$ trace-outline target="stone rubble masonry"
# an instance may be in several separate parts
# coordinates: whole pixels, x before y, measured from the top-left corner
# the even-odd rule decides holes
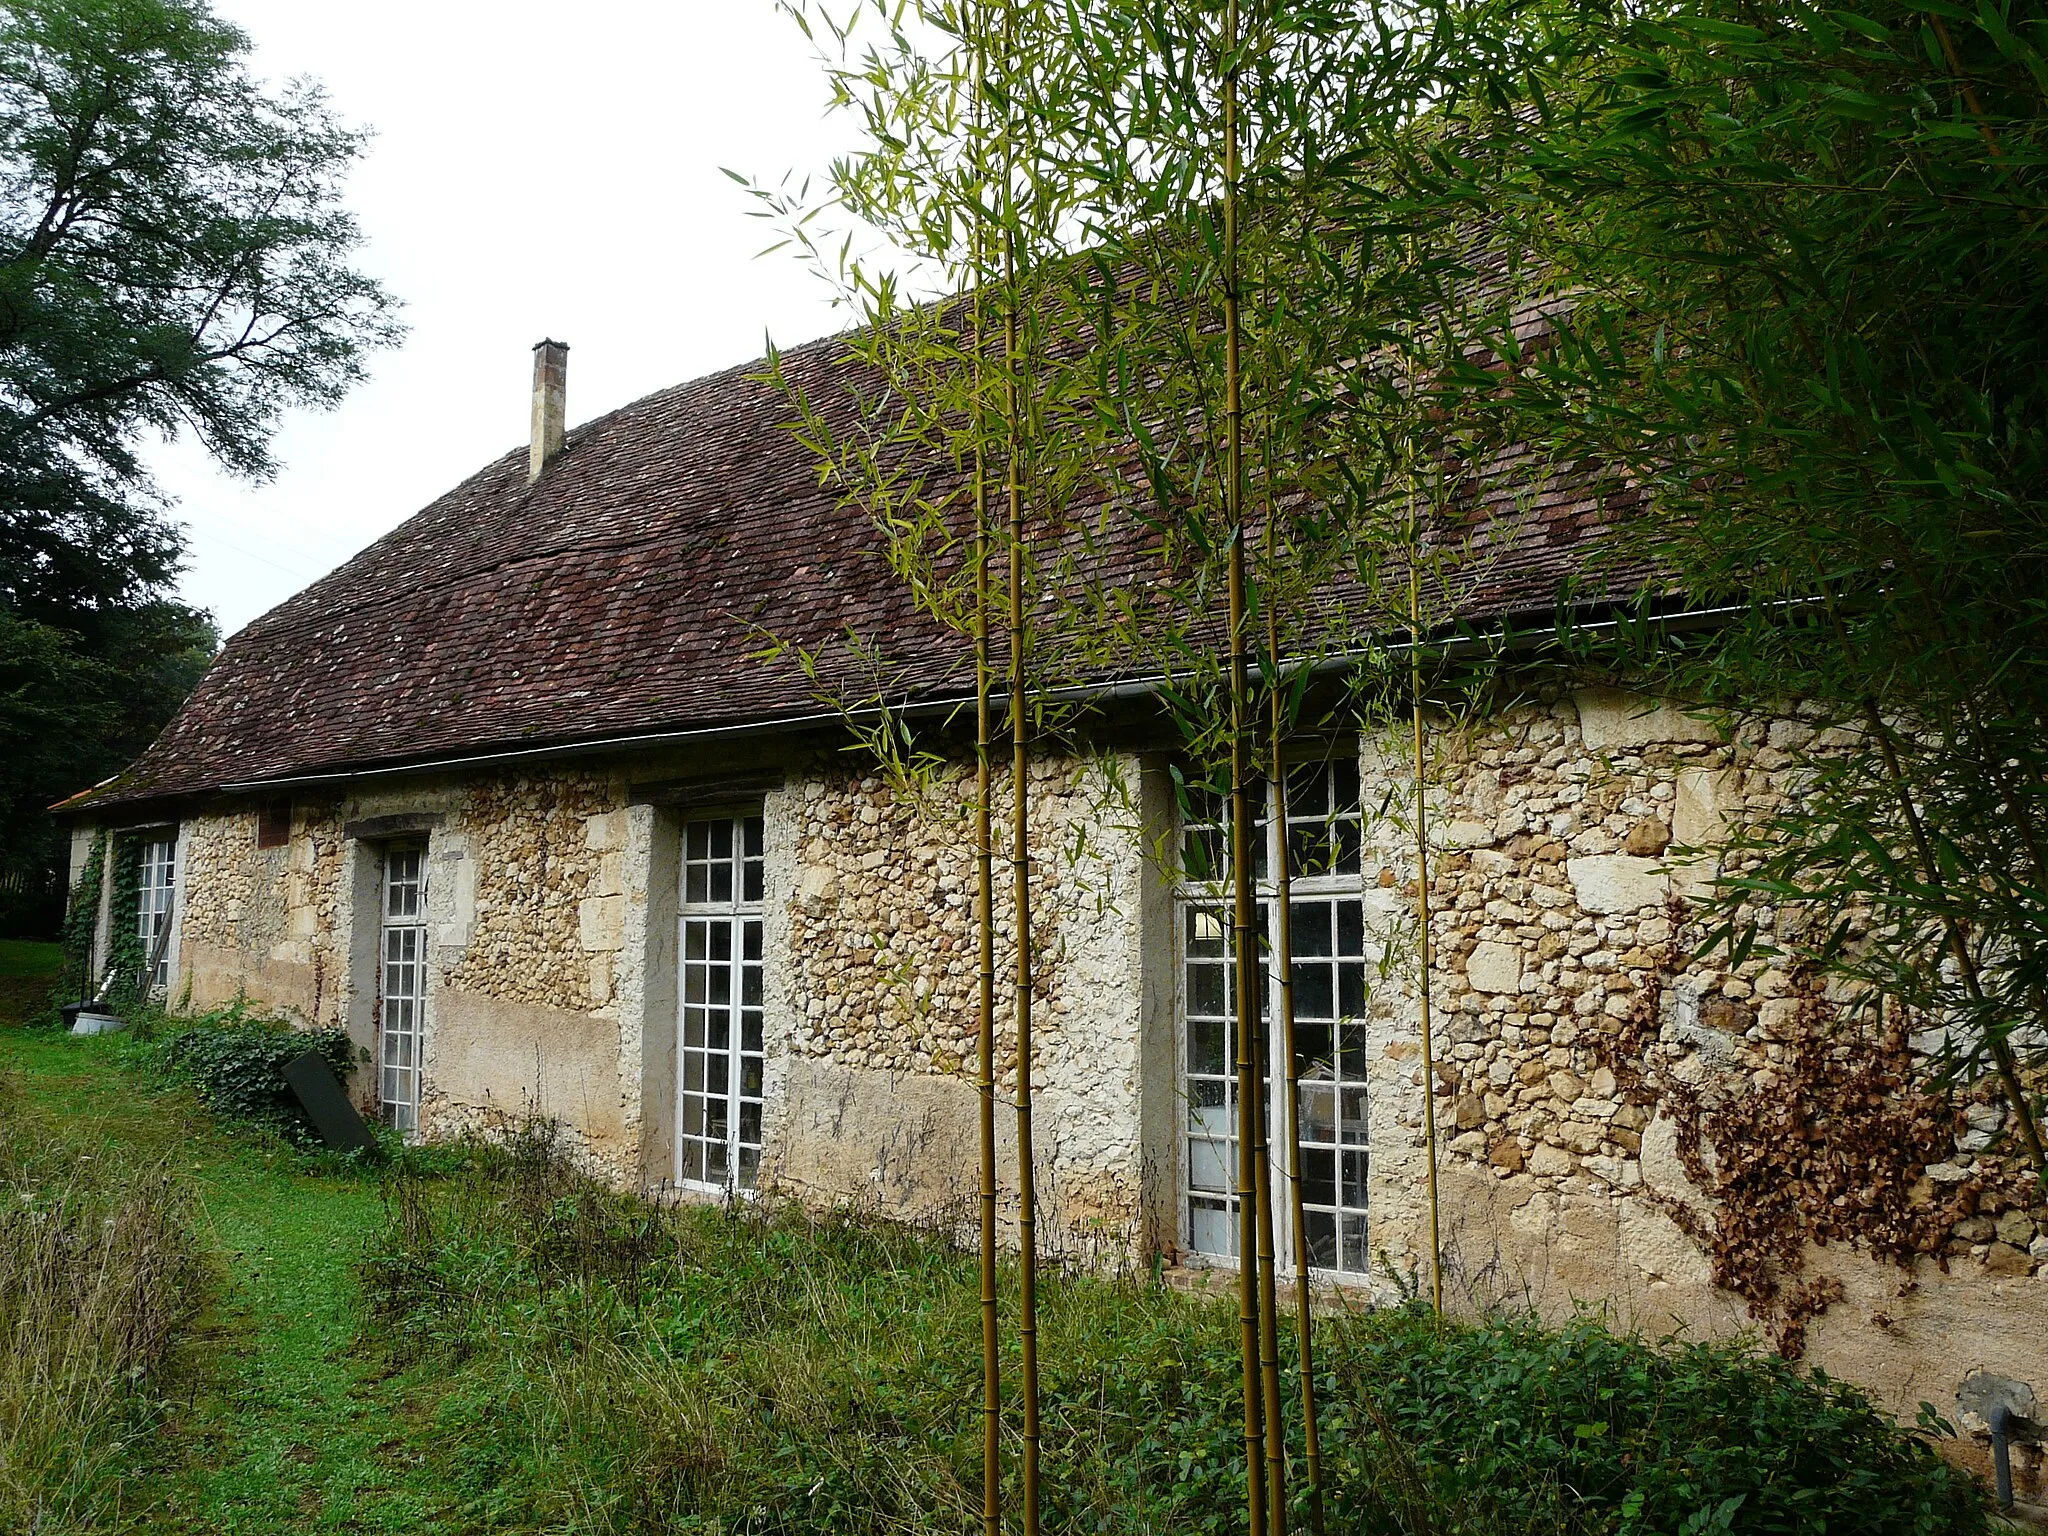
[[[1789,977],[1757,958],[1730,972],[1687,958],[1687,908],[1672,901],[1704,892],[1716,870],[1691,850],[1715,842],[1733,820],[1764,814],[1797,789],[1789,747],[1813,734],[1793,719],[1727,742],[1709,722],[1632,695],[1595,689],[1531,704],[1431,739],[1432,986],[1447,1278],[1473,1302],[1531,1303],[1554,1317],[1589,1299],[1654,1335],[1728,1336],[1755,1326],[1739,1299],[1713,1285],[1713,1262],[1686,1228],[1709,1228],[1718,1212],[1684,1173],[1676,1121],[1629,1099],[1602,1050],[1649,986],[1659,988],[1659,1028],[1644,1067],[1701,1095],[1771,1093],[1796,1007]],[[1807,1327],[1807,1358],[1908,1412],[1922,1399],[1945,1404],[1964,1374],[1981,1367],[2047,1382],[2048,1211],[2016,1197],[2004,1214],[1961,1222],[1944,1255],[1901,1268],[1839,1243],[1807,1252],[1807,1275],[1840,1283],[1844,1296]],[[1404,947],[1396,1007],[1373,1068],[1373,1245],[1396,1269],[1419,1273],[1426,1257],[1413,921],[1412,746],[1400,733],[1363,745],[1367,784],[1393,782],[1392,814],[1368,830],[1377,883],[1404,896],[1389,937]],[[1989,1191],[2022,1183],[1985,1151],[2000,1118],[1997,1106],[1977,1104],[1952,1162],[1927,1169],[1922,1186],[1979,1178]]]
[[[771,1173],[784,1184],[830,1198],[867,1193],[890,1211],[923,1215],[969,1207],[977,1163],[973,1127],[979,998],[973,770],[963,763],[910,790],[893,787],[881,777],[834,772],[809,778],[788,796],[798,874],[787,918],[783,996],[790,1013],[788,1078],[793,1090],[771,1138]],[[1047,1243],[1063,1252],[1128,1247],[1145,1220],[1138,1110],[1144,967],[1139,926],[1142,857],[1136,837],[1104,835],[1106,826],[1136,820],[1127,803],[1137,764],[1045,758],[1030,767],[1035,1140]],[[1006,843],[1015,794],[1007,770],[994,783],[997,909],[998,1082],[1006,1215],[1013,1214],[1015,1039],[1010,1005],[1017,962]]]
[[[313,801],[295,808],[291,841],[281,848],[258,849],[256,812],[206,815],[189,820],[182,883],[180,962],[185,980],[172,991],[197,1010],[218,1006],[244,994],[264,1000],[314,1027],[344,1023],[346,957],[339,930],[343,851],[341,829],[334,804]]]
[[[621,855],[594,845],[590,822],[614,808],[603,781],[583,774],[484,782],[472,789],[458,821],[476,864],[474,931],[461,958],[444,973],[443,985],[497,999],[574,1011],[598,1011],[611,1001],[610,963],[622,944],[623,899],[619,885]]]
[[[1629,694],[1591,690],[1545,698],[1433,736],[1430,805],[1438,1126],[1448,1280],[1467,1301],[1528,1303],[1555,1317],[1588,1300],[1652,1334],[1728,1337],[1754,1325],[1695,1238],[1717,1214],[1684,1172],[1675,1120],[1630,1098],[1605,1050],[1650,987],[1662,998],[1647,1068],[1702,1095],[1770,1093],[1793,1012],[1789,978],[1757,958],[1730,972],[1685,958],[1688,906],[1716,874],[1696,850],[1795,791],[1791,750],[1812,733],[1795,717],[1726,742],[1707,720]],[[375,853],[344,838],[348,822],[392,813],[440,813],[429,840],[431,954],[424,1124],[432,1135],[557,1115],[587,1163],[621,1185],[662,1186],[672,1114],[673,968],[673,815],[630,799],[628,785],[661,776],[642,761],[613,769],[425,781],[298,803],[288,848],[257,850],[253,806],[190,817],[180,966],[194,1007],[246,993],[310,1023],[342,1023],[371,1039]],[[957,764],[912,793],[829,756],[786,760],[784,787],[768,793],[766,1180],[796,1196],[942,1221],[972,1222],[977,974],[971,770]],[[1039,1165],[1048,1245],[1078,1257],[1137,1257],[1175,1244],[1174,949],[1141,825],[1138,761],[1045,758],[1031,767]],[[1843,1296],[1808,1325],[1808,1359],[1908,1410],[1983,1367],[2048,1388],[2048,1209],[2000,1197],[1957,1226],[1945,1254],[1906,1271],[1839,1243],[1808,1253],[1807,1274],[1839,1283]],[[1419,1277],[1427,1260],[1410,747],[1401,733],[1360,742],[1367,806],[1389,806],[1367,829],[1367,919],[1394,957],[1368,1005],[1371,1247],[1391,1276]],[[2012,1184],[1991,1150],[1999,1109],[1977,1103],[1951,1160],[1926,1169],[1924,1192]],[[1015,1216],[1008,931],[997,954],[1004,1212]],[[997,783],[997,826],[1007,828],[1008,776]]]

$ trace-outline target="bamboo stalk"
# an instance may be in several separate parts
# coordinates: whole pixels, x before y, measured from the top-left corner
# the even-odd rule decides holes
[[[1427,1191],[1432,1303],[1435,1313],[1442,1313],[1441,1244],[1435,1113],[1436,1080],[1432,1030],[1431,994],[1432,954],[1422,683],[1419,567],[1419,536],[1410,542],[1410,648],[1413,744],[1415,779],[1415,820],[1420,938],[1420,1028],[1424,1090],[1424,1123],[1427,1158]]]
[[[1277,609],[1269,582],[1265,608],[1268,648],[1274,673],[1269,700],[1269,755],[1277,785],[1274,818],[1280,857],[1276,873],[1275,964],[1278,1008],[1286,1075],[1286,1148],[1296,1295],[1296,1347],[1306,1448],[1306,1469],[1312,1536],[1325,1536],[1321,1454],[1313,1360],[1312,1276],[1306,1234],[1301,1168],[1300,1059],[1297,1047],[1292,968],[1290,845],[1283,746],[1284,726]],[[1269,570],[1276,558],[1276,514],[1269,510],[1266,538]]]
[[[1019,1326],[1024,1445],[1022,1477],[1023,1529],[1025,1536],[1038,1536],[1040,1525],[1040,1441],[1036,1285],[1036,1201],[1034,1155],[1032,1065],[1032,947],[1029,879],[1028,724],[1026,710],[1026,654],[1028,641],[1024,592],[1025,536],[1023,466],[1024,430],[1022,389],[1023,351],[1020,333],[1012,125],[1004,127],[1004,191],[1003,270],[1007,455],[1009,678],[1013,804],[1011,864],[1015,929],[1014,1019],[1016,1032],[1016,1102],[1019,1174]],[[1014,46],[1013,18],[1005,11],[1006,44]]]
[[[1259,1138],[1257,1045],[1257,957],[1252,873],[1245,560],[1243,517],[1242,417],[1237,215],[1239,18],[1237,0],[1227,0],[1224,8],[1222,104],[1224,155],[1221,197],[1222,239],[1222,297],[1225,356],[1224,514],[1230,530],[1227,557],[1229,656],[1231,862],[1233,902],[1238,1153],[1235,1185],[1238,1204],[1239,1289],[1248,1526],[1251,1536],[1267,1536],[1266,1426],[1260,1326],[1258,1178],[1254,1165]]]
[[[1285,1471],[1286,1453],[1277,1328],[1277,1249],[1271,1187],[1272,1160],[1270,1142],[1267,1078],[1271,1057],[1264,1007],[1255,1006],[1252,1011],[1257,1031],[1254,1047],[1258,1092],[1255,1097],[1254,1189],[1258,1256],[1260,1360],[1269,1536],[1286,1536]],[[1254,730],[1247,711],[1246,728]]]
[[[979,1007],[977,1043],[980,1304],[983,1365],[983,1536],[1000,1536],[1001,1421],[1000,1330],[997,1279],[998,1204],[995,1117],[995,1059],[996,981],[992,798],[993,724],[991,698],[989,502],[983,437],[980,433],[982,400],[985,239],[981,208],[986,178],[983,97],[985,55],[978,25],[974,29],[973,125],[977,178],[971,262],[974,271],[972,392],[976,430],[973,471],[976,706],[976,852],[979,931]]]

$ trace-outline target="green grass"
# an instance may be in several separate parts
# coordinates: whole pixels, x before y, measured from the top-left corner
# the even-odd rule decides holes
[[[659,1211],[578,1178],[537,1134],[510,1148],[412,1153],[386,1178],[252,1129],[226,1130],[187,1091],[164,1086],[149,1041],[0,1029],[0,1069],[44,1136],[128,1166],[168,1163],[187,1190],[211,1271],[180,1349],[146,1386],[154,1428],[131,1449],[116,1517],[93,1529],[163,1532],[696,1533],[738,1536],[968,1532],[977,1524],[979,1372],[975,1263],[937,1236],[869,1220],[777,1209]],[[1356,1536],[1642,1536],[1669,1531],[1959,1533],[1984,1530],[1982,1508],[1958,1480],[1851,1394],[1728,1349],[1655,1350],[1589,1323],[1558,1331],[1507,1318],[1467,1327],[1400,1310],[1329,1325],[1321,1337],[1332,1529]],[[1242,1526],[1234,1318],[1138,1279],[1119,1284],[1049,1275],[1042,1294],[1048,1532],[1229,1532]],[[1007,1433],[1015,1511],[1015,1400]]]
[[[383,1216],[376,1176],[330,1168],[271,1138],[226,1132],[185,1092],[156,1087],[133,1071],[148,1047],[118,1036],[88,1038],[0,1030],[0,1069],[10,1072],[33,1113],[79,1148],[167,1159],[193,1190],[217,1278],[164,1382],[161,1429],[135,1459],[124,1508],[134,1526],[154,1532],[441,1531],[429,1514],[444,1502],[444,1475],[424,1431],[437,1391],[432,1372],[394,1372],[381,1354],[356,1347],[360,1315],[353,1265]]]
[[[0,939],[0,978],[54,978],[61,967],[63,949],[57,942]]]
[[[44,1014],[50,1005],[62,965],[62,950],[59,944],[19,940],[0,940],[0,1026],[20,1023]]]

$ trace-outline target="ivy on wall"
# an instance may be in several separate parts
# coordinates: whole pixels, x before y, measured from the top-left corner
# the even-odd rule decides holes
[[[63,959],[61,990],[67,1000],[88,998],[95,983],[94,949],[101,892],[104,884],[109,835],[103,832],[97,836],[79,881],[70,894],[61,936]]]
[[[134,1006],[144,997],[143,974],[149,958],[137,928],[140,891],[142,839],[134,836],[121,836],[114,839],[109,917],[109,933],[105,972],[110,978],[106,1002],[116,1013]]]

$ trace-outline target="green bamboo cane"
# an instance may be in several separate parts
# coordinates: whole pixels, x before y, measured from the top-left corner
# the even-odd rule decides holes
[[[1005,355],[1005,426],[1008,437],[1006,480],[1008,536],[1009,701],[1014,801],[1011,856],[1016,954],[1014,990],[1019,1197],[1020,1286],[1019,1309],[1020,1365],[1024,1427],[1022,1491],[1024,1536],[1038,1536],[1040,1517],[1040,1442],[1036,1282],[1036,1201],[1034,1155],[1032,1067],[1032,949],[1029,877],[1028,726],[1026,707],[1026,656],[1028,640],[1024,590],[1025,535],[1024,496],[1023,354],[1019,315],[1013,122],[1006,120],[1004,127],[1004,181],[1003,276]],[[1014,16],[1005,10],[1005,43],[1014,49]]]
[[[995,1116],[995,1060],[996,980],[992,800],[993,731],[991,698],[989,505],[984,444],[981,429],[985,243],[981,206],[986,180],[983,91],[985,56],[977,14],[973,24],[973,136],[977,185],[971,257],[974,278],[972,392],[974,404],[973,513],[974,517],[976,716],[976,853],[979,930],[979,1010],[977,1040],[980,1301],[983,1365],[983,1536],[1000,1536],[1001,1419],[1000,1330],[997,1284],[998,1203]]]
[[[1325,1536],[1321,1454],[1313,1360],[1312,1276],[1306,1234],[1301,1168],[1300,1059],[1297,1047],[1292,968],[1290,848],[1283,744],[1284,728],[1277,607],[1270,584],[1265,604],[1268,650],[1274,672],[1269,698],[1269,756],[1278,787],[1274,815],[1280,859],[1276,872],[1275,964],[1278,1008],[1286,1073],[1286,1146],[1296,1293],[1296,1342],[1306,1449],[1306,1467],[1313,1536]],[[1269,570],[1277,557],[1276,535],[1277,514],[1269,513],[1266,541]]]
[[[1435,1098],[1436,1084],[1431,995],[1432,953],[1429,858],[1428,853],[1420,609],[1420,533],[1411,538],[1409,580],[1411,709],[1415,782],[1415,833],[1417,860],[1420,979],[1420,1019],[1432,1307],[1440,1317],[1443,1305]]]
[[[1261,1333],[1259,1179],[1254,1165],[1260,1136],[1256,1050],[1258,1029],[1256,914],[1252,875],[1246,587],[1243,516],[1241,333],[1238,286],[1237,182],[1239,177],[1238,73],[1239,17],[1237,0],[1225,0],[1222,46],[1222,299],[1225,352],[1224,514],[1230,530],[1227,557],[1231,782],[1230,787],[1238,1144],[1237,1169],[1239,1287],[1248,1526],[1252,1536],[1268,1536],[1265,1395],[1261,1371]]]

